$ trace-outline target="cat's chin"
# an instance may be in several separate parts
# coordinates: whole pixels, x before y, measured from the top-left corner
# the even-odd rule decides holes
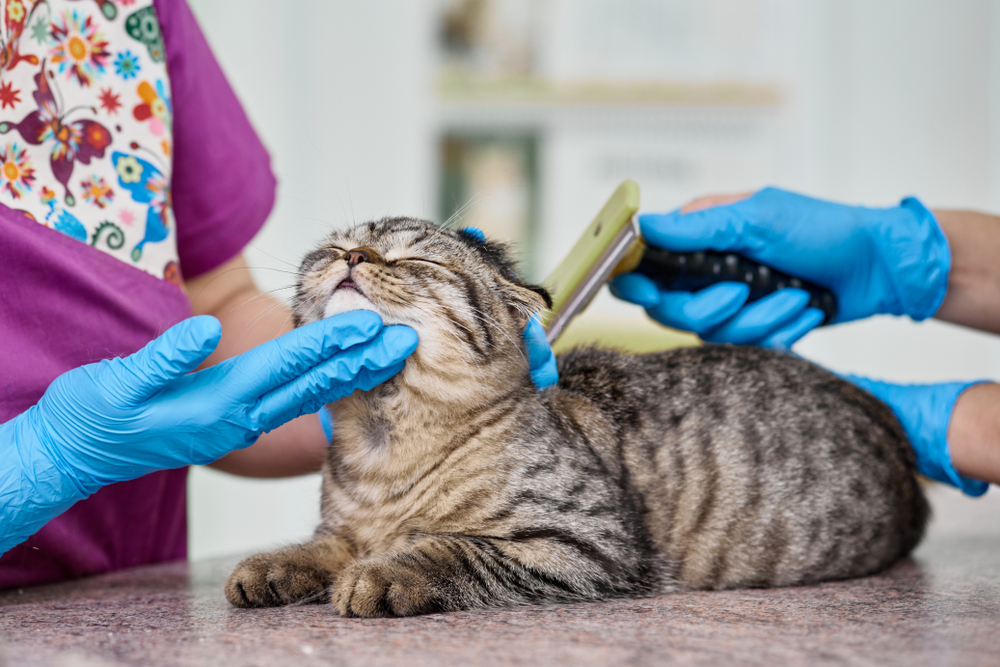
[[[326,318],[346,312],[358,310],[363,310],[376,311],[374,305],[371,301],[356,290],[350,289],[342,289],[333,294],[328,301],[324,309],[323,318]]]

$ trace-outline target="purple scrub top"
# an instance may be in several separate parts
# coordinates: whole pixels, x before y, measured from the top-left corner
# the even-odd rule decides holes
[[[35,404],[55,377],[78,366],[134,352],[175,323],[191,315],[191,305],[181,288],[0,204],[0,424]],[[180,272],[188,279],[206,273],[236,256],[259,230],[274,204],[275,182],[267,155],[184,0],[153,0],[163,37],[173,100],[172,206],[175,215]],[[156,472],[142,478],[105,487],[44,526],[37,534],[0,557],[0,588],[60,580],[186,557],[186,469]]]

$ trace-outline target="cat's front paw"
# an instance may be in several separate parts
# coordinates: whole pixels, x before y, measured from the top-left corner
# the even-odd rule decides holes
[[[323,602],[328,599],[327,590],[332,578],[328,572],[309,563],[294,552],[284,551],[260,554],[247,558],[236,567],[225,585],[225,594],[229,602],[235,606],[244,608],[281,606],[299,602]]]
[[[353,564],[340,573],[331,591],[331,601],[341,615],[348,617],[370,617],[409,616],[446,610],[434,589],[424,576],[391,561],[362,562]]]

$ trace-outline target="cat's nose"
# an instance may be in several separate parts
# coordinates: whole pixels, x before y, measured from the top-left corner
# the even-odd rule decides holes
[[[349,266],[354,266],[361,263],[370,261],[369,255],[365,250],[359,249],[352,249],[346,253],[346,260]]]

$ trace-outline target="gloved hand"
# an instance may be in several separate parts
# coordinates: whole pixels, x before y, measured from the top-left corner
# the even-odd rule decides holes
[[[416,333],[406,326],[384,327],[377,313],[356,310],[310,324],[205,370],[192,372],[217,346],[222,330],[216,319],[206,316],[192,318],[178,324],[133,355],[79,367],[56,378],[36,405],[0,427],[0,553],[24,540],[55,515],[107,484],[139,477],[153,471],[212,462],[231,451],[252,445],[261,434],[359,389],[368,390],[397,373],[418,344]]]
[[[899,207],[875,209],[831,203],[768,187],[742,201],[691,213],[643,214],[639,219],[643,236],[651,245],[682,252],[708,249],[737,252],[749,258],[831,289],[839,301],[836,322],[845,322],[878,314],[907,315],[918,321],[934,315],[944,298],[951,260],[948,244],[933,215],[915,198],[904,199]],[[643,306],[651,317],[668,326],[698,333],[704,340],[787,348],[822,321],[822,312],[807,307],[808,296],[804,291],[788,288],[746,305],[749,289],[745,284],[724,282],[694,293],[661,291],[651,280],[635,273],[617,277],[610,287],[616,296]]]
[[[537,317],[533,316],[523,334],[528,355],[531,376],[536,388],[540,391],[558,382],[558,375],[555,357],[547,341],[544,329]],[[333,417],[324,405],[317,414],[319,420],[328,442],[332,441],[334,428]]]
[[[947,440],[947,433],[955,403],[962,392],[970,387],[984,381],[920,385],[897,385],[846,374],[844,378],[872,394],[887,404],[892,410],[903,427],[915,451],[918,470],[927,477],[957,487],[969,496],[980,496],[986,492],[989,485],[985,482],[962,477],[955,469],[952,463]]]
[[[530,319],[524,335],[532,381],[539,391],[557,383],[558,379],[558,374],[555,355],[548,343],[544,329],[536,314]]]

